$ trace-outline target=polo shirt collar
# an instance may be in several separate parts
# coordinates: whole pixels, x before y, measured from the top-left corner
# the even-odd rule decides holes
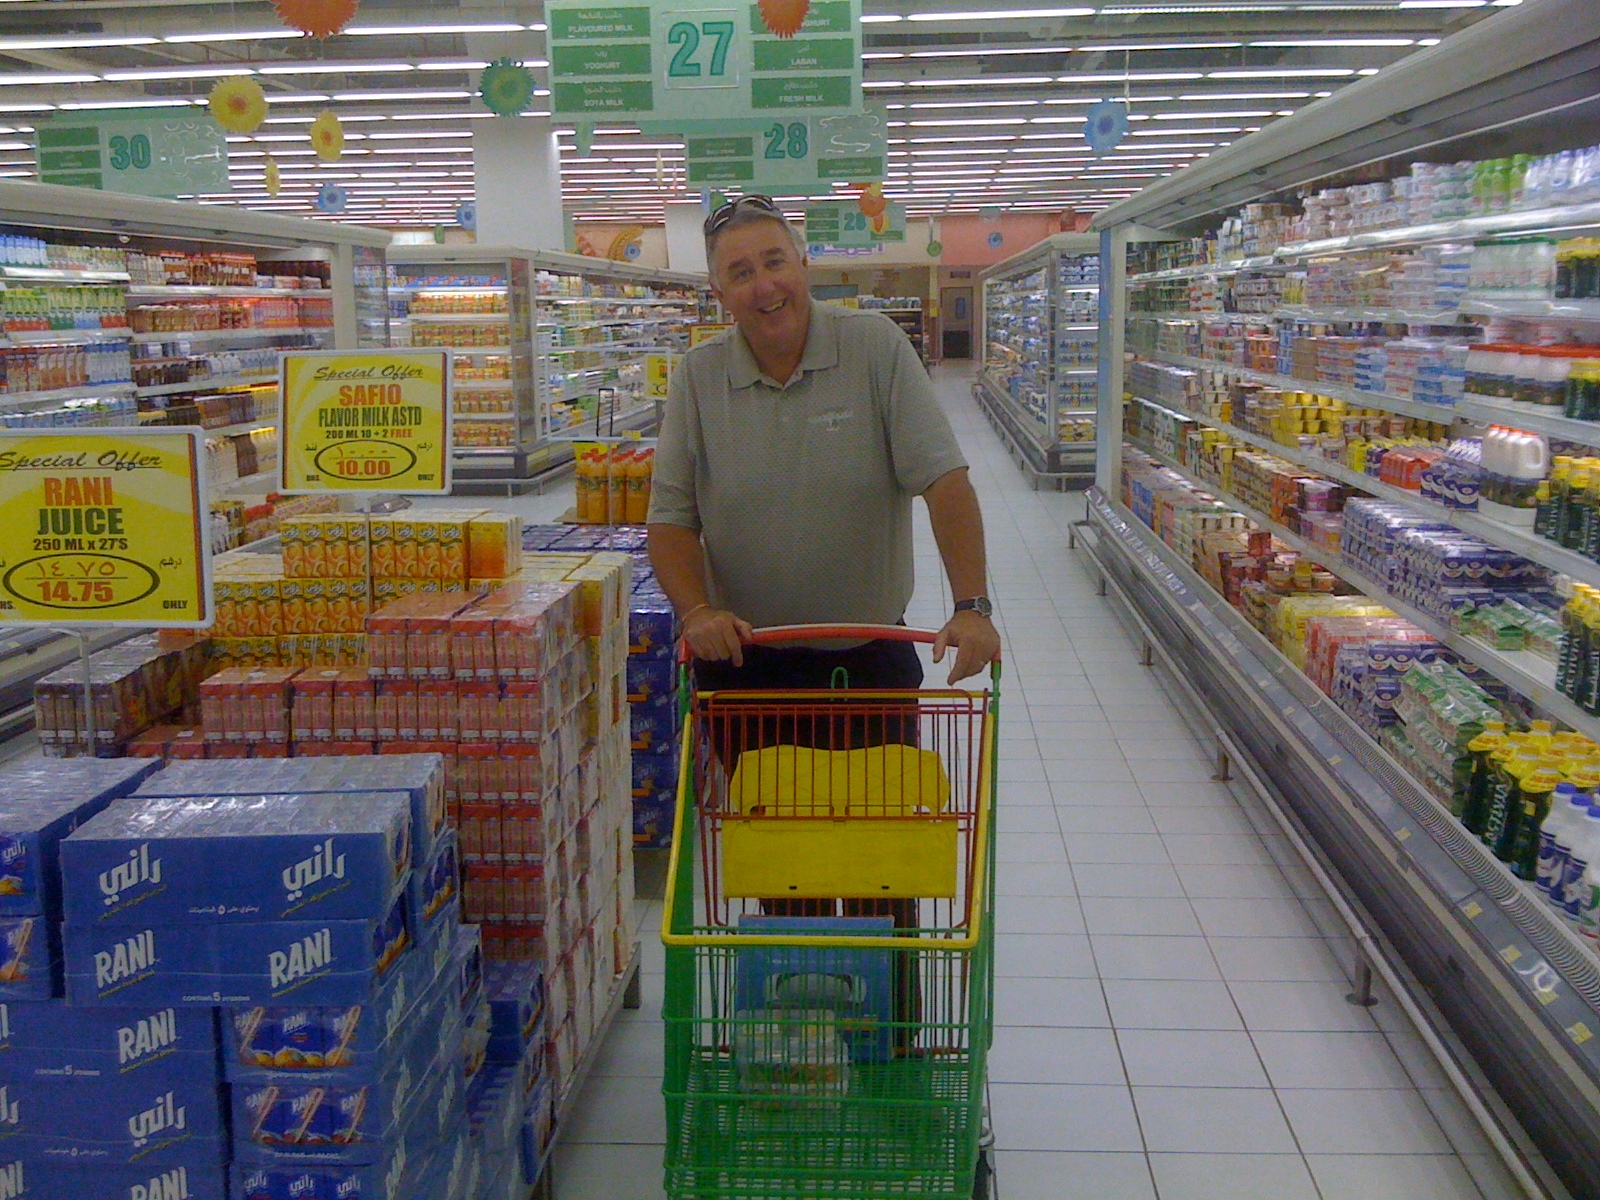
[[[796,373],[790,382],[795,382],[808,372],[838,366],[838,346],[837,319],[824,303],[813,301],[808,327],[806,344]],[[774,386],[782,386],[765,377],[741,330],[736,326],[730,339],[730,352],[727,371],[730,388],[746,388],[763,379]]]

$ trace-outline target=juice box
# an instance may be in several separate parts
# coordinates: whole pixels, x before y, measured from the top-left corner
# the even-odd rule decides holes
[[[367,522],[369,572],[373,577],[398,577],[394,544],[394,517],[386,515],[370,515]]]
[[[335,671],[333,706],[333,739],[338,741],[373,740],[377,738],[375,701],[376,685],[365,670],[347,667]]]
[[[295,740],[326,741],[333,740],[335,727],[334,713],[336,685],[342,673],[339,669],[311,667],[303,670],[295,677],[293,684],[292,726]]]
[[[19,1146],[12,1153],[0,1154],[0,1177],[18,1200],[143,1200],[164,1200],[169,1197],[185,1200],[205,1200],[226,1195],[227,1140],[215,1138],[205,1140],[193,1139],[162,1152],[160,1164],[147,1163],[82,1165],[65,1156],[42,1154],[36,1149]]]
[[[411,860],[410,804],[402,792],[389,792],[205,797],[137,797],[124,800],[89,821],[62,843],[63,910],[68,923],[81,927],[182,922],[192,923],[382,918],[409,875]]]
[[[137,1164],[153,1175],[155,1166],[180,1165],[189,1153],[214,1154],[225,1139],[221,1095],[213,1073],[206,1077],[161,1079],[140,1075],[103,1078],[94,1085],[94,1102],[86,1103],[83,1083],[71,1080],[31,1078],[7,1082],[5,1088],[10,1118],[6,1149],[20,1151],[38,1164],[38,1174],[47,1174],[62,1165],[126,1168]]]
[[[522,520],[515,515],[490,512],[472,516],[467,529],[467,576],[474,579],[503,579],[515,574],[522,564]]]
[[[410,944],[403,894],[385,918],[378,920],[289,921],[235,924],[150,924],[145,926],[80,928],[69,925],[63,931],[68,996],[74,1004],[232,1005],[237,1004],[353,1004],[367,1002]]]
[[[58,999],[38,1002],[14,1001],[0,1003],[0,1053],[5,1061],[7,1081],[34,1078],[72,1081],[89,1088],[102,1080],[136,1075],[146,1079],[213,1081],[219,1041],[214,1012],[206,1009],[166,1007],[120,1008],[113,1007],[75,1008]]]

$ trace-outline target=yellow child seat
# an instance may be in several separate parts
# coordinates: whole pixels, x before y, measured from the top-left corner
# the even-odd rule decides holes
[[[956,894],[958,820],[949,811],[951,783],[939,754],[912,746],[893,744],[850,750],[828,750],[782,744],[742,753],[729,786],[729,811],[722,830],[723,885],[726,897],[797,898],[954,898]]]

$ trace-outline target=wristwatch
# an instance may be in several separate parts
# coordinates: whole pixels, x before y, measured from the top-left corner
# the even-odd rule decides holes
[[[958,601],[954,604],[953,612],[973,611],[985,618],[992,618],[993,606],[988,596],[981,595],[972,598]]]

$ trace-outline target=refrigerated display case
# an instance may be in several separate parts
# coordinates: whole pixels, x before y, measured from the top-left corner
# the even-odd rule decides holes
[[[453,351],[455,400],[455,479],[458,486],[514,489],[538,485],[543,477],[565,469],[572,459],[571,442],[585,437],[653,432],[656,420],[655,401],[647,393],[648,357],[688,349],[688,327],[700,318],[703,277],[554,252],[478,246],[404,246],[390,250],[392,335],[395,344],[446,346]]]
[[[982,368],[975,390],[983,411],[1006,442],[1018,464],[1035,483],[1086,482],[1093,472],[1099,304],[1099,238],[1089,234],[1057,234],[981,273],[983,301]]]
[[[1600,184],[1569,164],[1592,163],[1600,103],[1600,35],[1583,0],[1548,0],[1492,17],[1167,179],[1097,216],[1107,287],[1095,487],[1089,491],[1084,552],[1207,712],[1222,755],[1237,757],[1337,873],[1378,958],[1394,953],[1440,1022],[1427,1037],[1506,1159],[1484,1194],[1506,1194],[1507,1170],[1527,1195],[1600,1195],[1600,958],[1562,895],[1538,884],[1538,808],[1500,802],[1498,827],[1473,808],[1471,781],[1484,778],[1490,746],[1463,736],[1489,722],[1600,741],[1600,705],[1573,693],[1567,668],[1558,676],[1574,589],[1600,586],[1600,560],[1535,528],[1526,461],[1503,457],[1509,429],[1581,458],[1600,448],[1600,423],[1562,409],[1517,349],[1544,343],[1530,360],[1579,378],[1553,344],[1600,344],[1600,311],[1558,276],[1557,259],[1600,229]]]

